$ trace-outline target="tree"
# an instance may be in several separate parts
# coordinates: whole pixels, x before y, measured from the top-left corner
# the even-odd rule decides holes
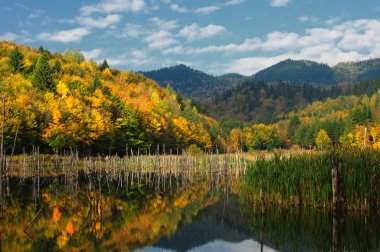
[[[24,60],[24,56],[23,55],[19,50],[17,46],[15,49],[10,52],[9,60],[9,64],[11,68],[12,73],[16,73],[20,71],[22,66],[22,61]]]
[[[288,138],[291,139],[292,139],[297,129],[300,125],[301,123],[300,119],[295,115],[291,118],[288,129]]]
[[[318,133],[316,138],[315,140],[316,146],[317,144],[318,149],[322,150],[326,150],[330,148],[331,146],[331,141],[327,133],[324,129],[321,129]]]
[[[256,124],[258,125],[253,125],[253,147],[256,149],[267,149],[271,150],[272,149],[280,146],[281,144],[280,136],[278,130],[279,129],[275,126],[260,124]]]
[[[108,63],[106,59],[104,59],[104,60],[99,66],[99,70],[102,71],[108,68],[109,68],[109,67]]]
[[[38,59],[36,65],[34,72],[33,70],[32,82],[34,86],[42,90],[54,90],[53,84],[53,80],[51,74],[52,74],[52,70],[49,64],[49,56],[47,53],[43,53]]]
[[[243,134],[241,129],[237,128],[234,128],[230,133],[228,139],[228,143],[230,150],[231,151],[235,152],[241,150],[242,148],[243,138]]]

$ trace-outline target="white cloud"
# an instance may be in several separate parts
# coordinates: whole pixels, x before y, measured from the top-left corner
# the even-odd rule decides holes
[[[244,0],[230,0],[226,2],[226,5],[238,5],[246,1]]]
[[[193,41],[213,37],[227,32],[227,31],[223,26],[210,24],[210,25],[204,27],[200,27],[198,24],[194,23],[192,25],[182,28],[179,34],[184,37],[189,41]]]
[[[221,8],[215,5],[211,5],[211,6],[202,7],[195,9],[195,12],[199,14],[204,15],[212,13],[220,9]]]
[[[304,15],[305,16],[301,16],[297,18],[299,22],[305,23],[306,22],[312,22],[316,23],[319,22],[319,18],[314,16],[310,16]]]
[[[161,19],[157,17],[155,17],[151,19],[151,20],[155,26],[162,30],[170,30],[174,29],[178,27],[177,21],[175,20],[171,20]]]
[[[189,12],[189,9],[185,7],[180,6],[177,4],[170,4],[170,9],[173,11],[180,13],[185,13]]]
[[[81,51],[81,52],[86,59],[88,60],[93,59],[93,60],[97,60],[98,58],[102,53],[102,49],[98,48],[94,49],[90,51]]]
[[[290,2],[291,4],[291,0],[270,0],[270,5],[273,7],[286,7]]]
[[[20,37],[20,36],[14,33],[10,32],[7,32],[1,35],[0,36],[0,41],[3,40],[10,41],[14,41]]]
[[[148,47],[154,49],[161,49],[166,48],[173,45],[178,43],[178,41],[174,39],[172,34],[169,32],[165,30],[160,30],[149,35],[143,40],[148,43]]]
[[[116,32],[112,31],[111,33],[115,35],[118,38],[139,38],[145,35],[146,33],[145,29],[141,25],[135,24],[127,23],[121,32]]]
[[[46,41],[52,41],[66,43],[74,42],[78,42],[82,40],[82,38],[90,34],[91,32],[90,30],[86,28],[80,27],[81,28],[69,29],[71,30],[66,30],[50,33],[45,32],[43,33],[38,34],[37,37],[39,40]]]
[[[145,7],[146,5],[144,0],[103,0],[101,3],[92,5],[86,5],[80,8],[80,11],[82,15],[87,16],[91,15],[94,13],[113,13],[128,12],[138,12],[142,11]]]
[[[219,53],[230,54],[248,52],[257,50],[261,48],[262,42],[260,39],[256,38],[251,38],[253,39],[246,39],[243,43],[239,44],[232,43],[230,44],[218,46],[214,45],[206,46],[208,47],[198,48],[191,48],[180,46],[169,48],[163,51],[164,54],[186,54],[191,55],[198,54],[215,53]]]
[[[109,65],[114,66],[131,66],[131,65],[135,66],[139,66],[152,63],[153,62],[152,58],[148,55],[146,50],[133,50],[125,54],[123,54],[117,57],[113,57],[107,58],[107,61]]]
[[[310,17],[308,16],[302,16],[298,17],[298,20],[301,22],[306,22],[310,20]]]
[[[273,51],[283,49],[290,49],[297,45],[298,40],[300,36],[298,34],[294,33],[285,33],[276,31],[276,32],[269,33],[265,42],[261,45],[261,49],[267,51]]]
[[[192,55],[212,53],[223,53],[229,55],[253,52],[255,56],[232,60],[225,68],[225,72],[235,71],[244,74],[251,74],[255,72],[287,58],[312,60],[333,65],[343,61],[354,61],[372,58],[380,57],[380,21],[375,19],[363,19],[345,22],[331,26],[307,29],[302,33],[292,33],[275,31],[267,34],[264,38],[256,37],[250,38],[241,43],[232,43],[224,45],[211,45],[204,47],[195,48],[179,45],[163,50],[162,54],[179,54]],[[199,38],[201,33],[199,26],[193,27],[189,26],[181,31],[189,40]],[[270,51],[272,56],[265,57],[268,53]]]
[[[111,14],[112,15],[108,15],[104,18],[101,18],[95,19],[91,17],[86,16],[84,17],[82,16],[77,18],[77,22],[82,25],[86,26],[91,27],[102,29],[109,27],[109,26],[117,23],[120,22],[120,21],[122,17],[121,15]]]

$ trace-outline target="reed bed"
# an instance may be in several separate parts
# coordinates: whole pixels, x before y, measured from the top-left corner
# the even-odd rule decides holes
[[[308,153],[285,157],[278,153],[273,159],[260,158],[249,168],[242,187],[242,192],[244,197],[251,197],[252,202],[260,202],[265,201],[265,204],[275,204],[287,207],[296,206],[308,206],[326,208],[332,208],[333,197],[332,174],[332,169],[340,167],[341,171],[339,177],[342,187],[343,208],[361,210],[380,209],[380,151],[376,150],[368,149],[366,150],[335,150],[330,152],[316,153]]]

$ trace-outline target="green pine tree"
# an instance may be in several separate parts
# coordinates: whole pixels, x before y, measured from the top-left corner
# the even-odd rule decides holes
[[[47,53],[43,53],[38,59],[34,71],[33,70],[32,82],[34,86],[42,90],[48,90],[46,89],[54,90],[52,75],[52,70],[49,64],[49,56]]]
[[[17,46],[16,49],[12,50],[10,53],[9,60],[9,64],[11,68],[12,73],[16,73],[20,72],[20,71],[22,67],[22,61],[24,60],[24,56],[23,55],[19,50]]]

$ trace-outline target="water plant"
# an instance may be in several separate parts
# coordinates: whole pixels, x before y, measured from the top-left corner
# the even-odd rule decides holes
[[[340,179],[343,189],[344,207],[350,209],[368,210],[369,209],[379,209],[380,203],[380,151],[371,149],[357,150],[333,150],[328,152],[314,153],[308,153],[286,157],[277,153],[273,159],[260,158],[254,163],[248,171],[242,187],[242,193],[246,194],[246,197],[252,197],[252,201],[260,201],[264,195],[265,202],[271,204],[277,204],[288,207],[291,206],[308,206],[329,208],[332,207],[332,169],[341,167]]]

